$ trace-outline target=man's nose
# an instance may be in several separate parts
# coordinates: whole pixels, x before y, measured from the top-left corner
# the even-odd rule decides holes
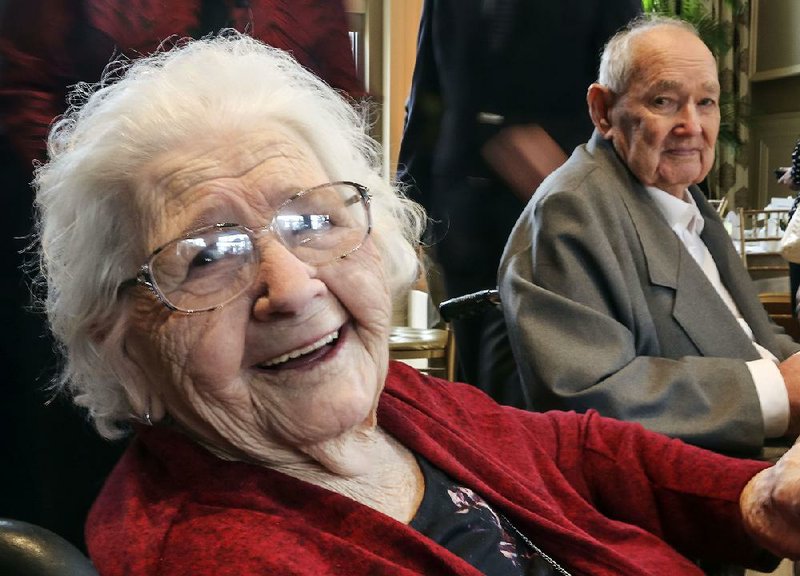
[[[695,103],[687,103],[679,110],[678,123],[675,127],[683,133],[690,134],[698,134],[702,132],[702,126],[699,112]]]

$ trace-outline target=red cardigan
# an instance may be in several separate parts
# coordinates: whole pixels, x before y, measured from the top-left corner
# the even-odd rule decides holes
[[[742,530],[737,497],[745,484],[766,463],[728,458],[647,431],[640,426],[603,418],[595,413],[533,413],[500,406],[473,387],[426,377],[400,363],[392,364],[378,412],[378,423],[413,451],[421,454],[458,482],[480,494],[546,552],[575,574],[616,575],[703,574],[687,557],[716,559],[766,568],[774,560],[752,545]],[[86,522],[90,556],[103,576],[211,576],[260,574],[377,576],[382,575],[478,575],[474,568],[411,528],[344,496],[256,465],[220,460],[173,429],[158,427],[142,429],[108,480]]]

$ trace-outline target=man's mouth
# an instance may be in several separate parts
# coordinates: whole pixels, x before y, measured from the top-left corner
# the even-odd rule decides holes
[[[284,367],[300,365],[317,359],[323,356],[335,345],[339,338],[339,329],[306,346],[290,351],[279,356],[258,364],[256,368],[267,369],[273,369],[277,367]]]
[[[668,153],[679,156],[689,156],[698,153],[698,148],[673,148],[668,150]]]

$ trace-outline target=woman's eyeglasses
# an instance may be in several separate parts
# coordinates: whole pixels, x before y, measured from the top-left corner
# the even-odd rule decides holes
[[[359,248],[371,231],[370,197],[366,187],[352,182],[340,181],[320,185],[297,192],[277,209],[270,223],[263,228],[253,229],[237,224],[218,224],[197,229],[156,249],[149,257],[136,276],[121,283],[119,291],[137,284],[146,285],[168,309],[187,313],[203,312],[216,309],[235,299],[249,288],[256,278],[261,261],[257,240],[270,232],[297,258],[311,265],[322,265],[345,257]]]

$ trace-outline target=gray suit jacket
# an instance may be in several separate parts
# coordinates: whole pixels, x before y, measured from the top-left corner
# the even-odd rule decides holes
[[[523,380],[537,410],[594,408],[604,415],[641,423],[646,427],[723,453],[756,454],[764,443],[763,421],[757,394],[745,362],[759,358],[757,351],[641,184],[621,162],[610,143],[595,133],[588,144],[578,147],[568,161],[541,185],[513,230],[500,265],[500,288],[511,341]],[[783,361],[800,347],[769,319],[719,217],[696,187],[689,189],[706,220],[702,238],[714,258],[721,277],[759,343]]]

